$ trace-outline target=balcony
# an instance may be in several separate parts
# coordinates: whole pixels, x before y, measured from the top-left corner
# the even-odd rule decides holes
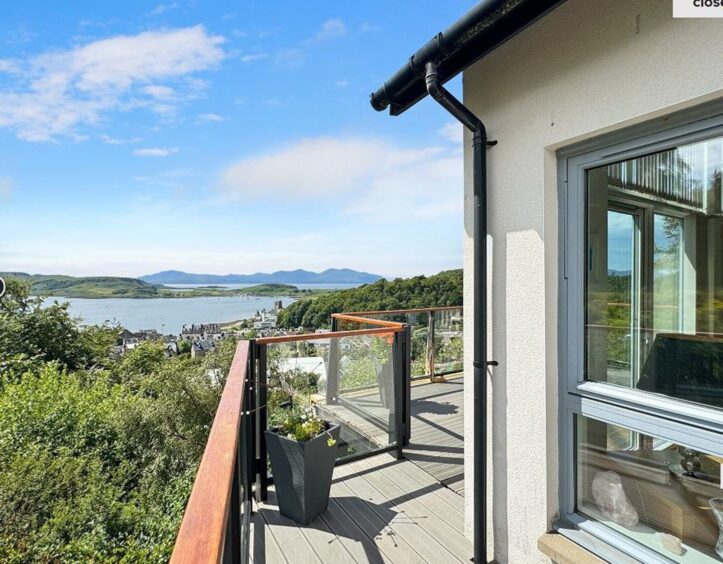
[[[460,307],[332,315],[332,332],[264,338],[239,343],[173,552],[172,562],[407,562],[468,561],[472,554],[472,544],[464,535],[463,429],[461,359],[462,317]],[[279,513],[273,479],[270,474],[263,431],[276,423],[284,408],[301,397],[314,404],[323,418],[341,426],[328,510],[303,528]]]

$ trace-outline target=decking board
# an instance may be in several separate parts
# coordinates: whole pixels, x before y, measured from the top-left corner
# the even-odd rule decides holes
[[[415,383],[411,390],[412,443],[404,449],[406,459],[396,460],[389,454],[381,454],[335,468],[329,507],[323,515],[307,527],[299,527],[278,513],[273,485],[269,490],[269,501],[254,507],[257,511],[253,518],[252,558],[254,563],[284,564],[301,562],[364,563],[466,562],[473,553],[472,544],[464,535],[464,499],[459,493],[464,492],[463,457],[463,379],[453,378],[444,383],[425,384]]]

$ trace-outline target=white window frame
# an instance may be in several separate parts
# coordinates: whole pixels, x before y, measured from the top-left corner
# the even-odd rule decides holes
[[[629,389],[601,382],[585,381],[585,335],[586,209],[587,171],[600,166],[723,135],[723,99],[710,104],[668,116],[558,151],[560,253],[559,320],[560,453],[559,465],[560,519],[556,527],[578,543],[589,539],[587,548],[603,557],[615,562],[619,561],[619,550],[637,560],[648,562],[671,562],[659,553],[645,547],[614,531],[603,524],[576,512],[576,489],[575,416],[579,415],[631,429],[637,432],[702,451],[723,456],[723,410],[636,389]]]

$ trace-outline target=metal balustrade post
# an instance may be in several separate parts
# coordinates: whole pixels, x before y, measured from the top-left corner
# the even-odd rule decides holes
[[[254,426],[254,404],[252,391],[256,377],[256,342],[251,339],[249,349],[249,362],[243,398],[242,416],[245,440],[242,444],[241,438],[239,438],[239,448],[245,450],[239,454],[245,457],[246,463],[246,492],[245,490],[246,498],[250,501],[253,497],[253,484],[256,475],[255,452],[256,454],[255,441],[256,438]]]
[[[394,414],[390,413],[390,422],[393,421],[395,429],[394,438],[396,445],[396,458],[399,459],[403,458],[403,448],[405,441],[405,406],[406,402],[405,389],[404,362],[402,353],[404,338],[403,332],[396,332],[393,334],[392,351],[392,372],[393,378],[394,400],[393,404],[394,410]]]
[[[436,381],[435,352],[435,348],[434,344],[435,338],[435,312],[433,310],[428,312],[428,325],[426,349],[426,356],[428,373],[429,373],[430,382],[434,383]]]
[[[333,405],[338,404],[339,400],[339,339],[331,337],[330,341],[329,360],[328,365],[326,387],[326,401],[327,405]],[[332,334],[338,330],[338,322],[336,318],[332,318],[331,325]]]
[[[406,324],[403,334],[403,346],[402,355],[404,371],[403,385],[404,395],[404,437],[403,446],[408,446],[411,438],[411,381],[412,377],[411,362],[411,352],[412,348],[411,325]]]
[[[256,357],[257,369],[255,403],[256,439],[255,449],[256,465],[256,502],[266,501],[268,494],[268,469],[265,431],[268,427],[268,411],[267,407],[268,395],[267,350],[267,345],[261,344],[256,346]]]

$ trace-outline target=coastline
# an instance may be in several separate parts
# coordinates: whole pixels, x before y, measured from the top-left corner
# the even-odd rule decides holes
[[[251,286],[244,288],[201,287],[197,288],[176,288],[167,286],[157,287],[152,290],[142,289],[136,289],[120,290],[102,286],[76,289],[70,288],[60,288],[52,290],[43,290],[31,293],[34,297],[51,298],[94,299],[182,299],[212,297],[226,298],[231,297],[266,298],[287,298],[298,299],[315,296],[337,291],[340,289],[327,288],[301,289],[295,286],[289,285],[262,284],[257,286]]]

